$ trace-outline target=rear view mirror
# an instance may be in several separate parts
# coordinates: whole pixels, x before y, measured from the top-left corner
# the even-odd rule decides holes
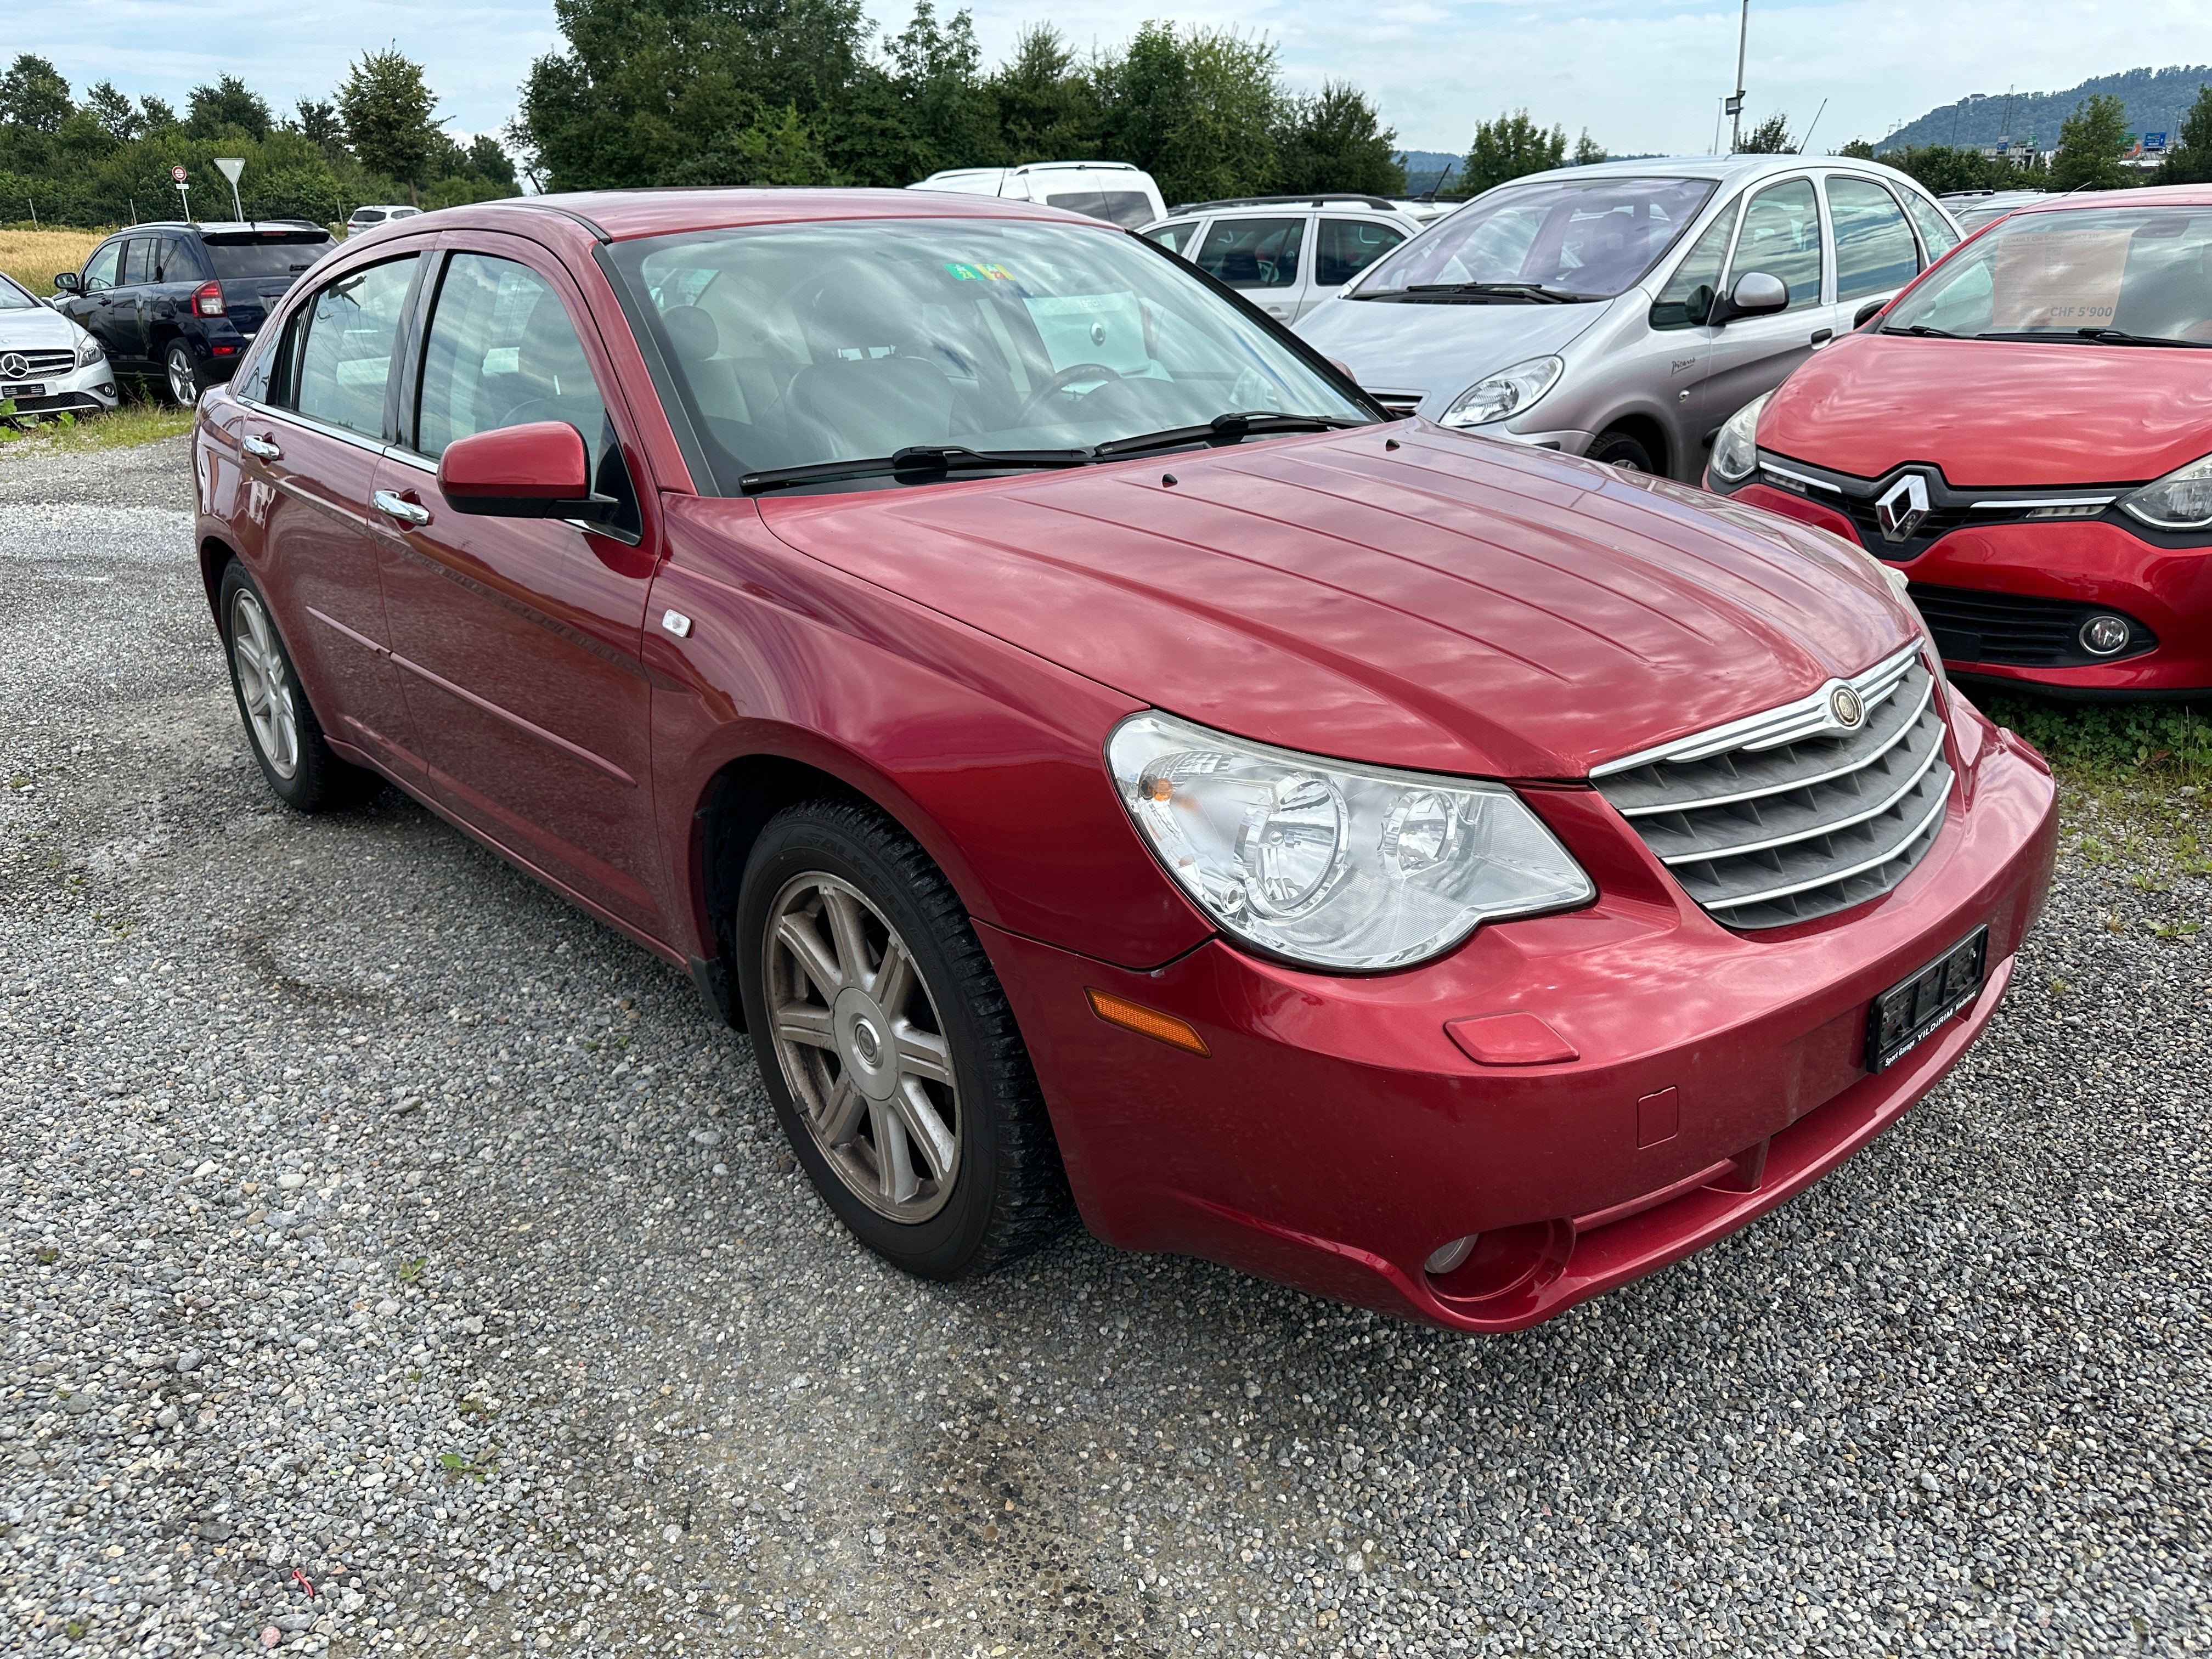
[[[64,272],[56,275],[52,280],[55,289],[58,292],[75,293],[80,291],[80,278],[76,272]]]
[[[617,505],[613,498],[593,495],[590,489],[588,454],[577,428],[562,422],[542,422],[475,434],[450,444],[441,459],[438,474],[439,489],[453,510],[466,514],[605,521],[611,517]]]
[[[1854,330],[1862,327],[1883,310],[1890,301],[1887,298],[1879,298],[1864,302],[1855,313],[1851,323]]]
[[[1788,309],[1789,290],[1786,283],[1768,273],[1753,270],[1739,277],[1730,293],[1715,302],[1710,319],[1713,324],[1723,324],[1746,317],[1774,314]]]

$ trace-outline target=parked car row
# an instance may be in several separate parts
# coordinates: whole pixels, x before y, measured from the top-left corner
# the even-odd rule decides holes
[[[745,1028],[790,1144],[826,1203],[865,1245],[915,1274],[957,1279],[1034,1249],[1072,1208],[1111,1243],[1204,1255],[1319,1293],[1462,1331],[1516,1329],[1680,1258],[1798,1194],[1911,1109],[1986,1026],[2045,895],[2055,845],[2053,783],[2034,751],[1951,690],[1897,569],[1816,527],[1549,447],[1396,413],[1227,283],[1113,225],[981,193],[699,191],[516,198],[369,230],[276,299],[233,380],[202,398],[193,440],[203,573],[252,754],[278,798],[312,811],[392,782],[662,959],[688,969],[718,1015]],[[1922,232],[1875,235],[1844,170],[1755,173],[1537,180],[1510,216],[1463,210],[1370,264],[1401,295],[1435,282],[1533,296],[1516,314],[1603,316],[1686,243],[1700,252],[1680,334],[1711,345],[1719,295],[1820,327],[1847,270],[1886,295],[1919,269]],[[1482,309],[1328,299],[1316,310],[1452,319]]]

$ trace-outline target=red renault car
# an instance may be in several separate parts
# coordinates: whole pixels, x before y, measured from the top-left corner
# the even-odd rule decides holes
[[[2212,696],[2212,188],[2198,185],[2059,197],[2024,206],[1960,246],[1854,333],[1811,356],[1776,391],[1735,414],[1721,429],[1707,472],[1709,488],[1849,537],[1902,573],[1944,659],[1956,674],[2077,698]]]
[[[388,780],[672,965],[748,1033],[784,1127],[821,1196],[866,1245],[916,1274],[972,1274],[1048,1238],[1068,1212],[1121,1247],[1189,1253],[1403,1316],[1478,1332],[1523,1327],[1715,1240],[1808,1186],[1894,1121],[1951,1066],[1992,1016],[2053,856],[2053,786],[2034,752],[1951,692],[1888,572],[1832,538],[1662,482],[1387,417],[1340,374],[1227,288],[1116,228],[1010,200],[890,192],[701,191],[542,197],[447,211],[350,240],[279,313],[234,381],[202,401],[195,441],[203,571],[255,755],[278,796],[312,811]]]

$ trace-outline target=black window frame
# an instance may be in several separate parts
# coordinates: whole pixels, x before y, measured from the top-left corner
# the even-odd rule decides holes
[[[333,431],[382,447],[395,446],[398,386],[404,368],[404,357],[413,350],[409,332],[433,249],[418,247],[402,249],[331,273],[301,294],[285,313],[267,378],[266,406],[325,430]],[[320,294],[332,285],[402,259],[416,262],[409,292],[402,302],[392,347],[398,374],[388,369],[384,394],[380,434],[373,435],[299,410],[297,401],[301,366],[300,343]]]

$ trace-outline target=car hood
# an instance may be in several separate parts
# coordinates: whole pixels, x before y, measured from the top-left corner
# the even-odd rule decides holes
[[[1596,763],[1797,698],[1831,678],[1861,672],[1914,636],[1918,626],[1863,555],[1823,532],[1646,476],[1408,422],[1059,473],[759,501],[763,522],[793,547],[1148,703],[1217,728],[1293,750],[1414,769],[1523,779],[1580,779]]]
[[[1811,356],[1784,382],[1761,413],[1757,439],[1762,449],[1870,480],[1907,461],[1934,465],[1956,487],[2067,486],[2149,481],[2212,452],[2212,351],[2186,349],[1933,339],[1856,333]]]
[[[13,349],[76,348],[82,333],[67,317],[42,305],[30,309],[0,311],[0,351]]]
[[[1564,305],[1423,303],[1330,299],[1313,307],[1294,327],[1316,349],[1348,365],[1358,384],[1370,391],[1423,392],[1422,413],[1434,416],[1480,378],[1530,357],[1557,353],[1606,315],[1613,301]]]

